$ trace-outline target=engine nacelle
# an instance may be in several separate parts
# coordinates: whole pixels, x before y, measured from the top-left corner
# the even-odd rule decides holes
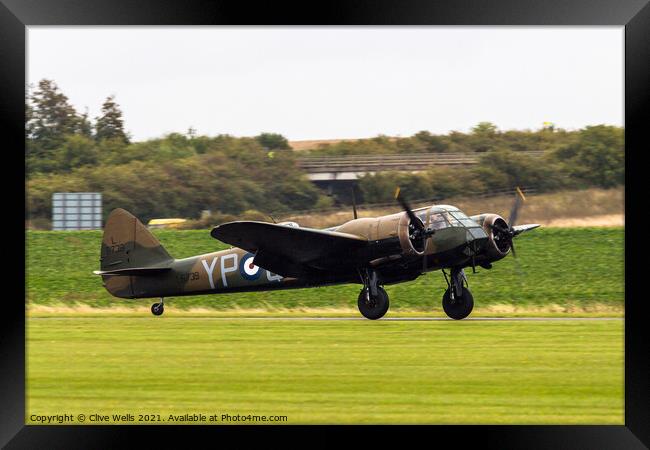
[[[415,240],[410,238],[414,230],[408,215],[403,212],[377,218],[361,218],[350,221],[335,229],[338,232],[348,233],[366,238],[370,241],[375,241],[374,251],[379,258],[376,262],[380,261],[397,259],[404,256],[413,256],[422,255],[424,251],[421,240]]]
[[[400,245],[402,250],[405,255],[414,256],[422,255],[425,251],[424,242],[423,240],[416,240],[409,238],[415,230],[415,227],[407,213],[401,213],[398,228],[398,233]],[[422,221],[416,217],[419,222],[422,227]]]
[[[510,245],[498,230],[494,228],[495,224],[507,230],[508,226],[505,220],[497,214],[483,214],[482,226],[488,237],[489,242],[488,243],[485,250],[485,255],[489,261],[494,261],[499,260],[505,257],[510,250]]]
[[[300,227],[298,223],[291,221],[284,221],[286,222],[281,222],[277,223],[277,225],[281,225],[288,226],[296,228],[298,228]]]

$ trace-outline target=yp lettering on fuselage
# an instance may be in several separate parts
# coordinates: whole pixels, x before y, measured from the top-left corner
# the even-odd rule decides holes
[[[246,254],[240,259],[237,253],[233,253],[214,257],[210,261],[203,259],[201,260],[202,266],[206,272],[211,289],[215,289],[216,284],[219,280],[215,278],[215,270],[218,263],[220,271],[222,287],[228,287],[227,273],[238,272],[240,276],[243,280],[250,281],[258,280],[265,272],[266,278],[269,282],[279,281],[284,277],[272,273],[253,264],[254,255],[250,253]]]

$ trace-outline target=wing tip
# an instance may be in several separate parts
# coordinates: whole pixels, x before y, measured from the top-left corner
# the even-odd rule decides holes
[[[219,231],[234,225],[245,224],[257,224],[278,225],[269,222],[255,221],[251,221],[244,220],[240,221],[232,221],[223,223],[213,227],[210,233],[214,238],[214,235],[219,232]]]
[[[513,228],[519,233],[532,230],[541,227],[541,224],[525,224],[521,225],[518,225]]]

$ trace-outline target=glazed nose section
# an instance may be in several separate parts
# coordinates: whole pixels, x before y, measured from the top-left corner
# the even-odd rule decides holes
[[[489,238],[485,231],[480,227],[476,227],[474,228],[469,228],[465,230],[466,234],[465,239],[466,243],[463,252],[466,255],[470,257],[481,253],[487,244],[489,240]]]

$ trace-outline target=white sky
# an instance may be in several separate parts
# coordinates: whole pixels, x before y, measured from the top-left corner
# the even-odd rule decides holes
[[[444,134],[451,130],[466,131],[481,121],[491,121],[502,129],[539,129],[546,120],[568,130],[596,124],[623,125],[623,73],[624,27],[145,27],[28,27],[28,83],[36,83],[43,78],[54,79],[80,113],[87,107],[92,118],[98,116],[104,98],[113,93],[124,114],[126,128],[136,141],[159,136],[169,132],[186,132],[191,125],[199,134],[249,136],[265,132],[279,132],[291,140],[371,137],[379,134],[407,136],[421,130]]]

